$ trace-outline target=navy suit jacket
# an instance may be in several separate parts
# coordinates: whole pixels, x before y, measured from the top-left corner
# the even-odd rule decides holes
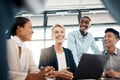
[[[48,48],[45,48],[41,50],[41,54],[39,64],[39,69],[41,66],[45,66],[43,67],[48,66],[53,66],[57,72],[58,70],[58,63],[56,53],[54,47],[54,45]],[[74,75],[76,67],[73,57],[72,52],[68,49],[63,47],[65,54],[66,59],[67,67],[70,67],[70,70],[69,71],[73,73]]]

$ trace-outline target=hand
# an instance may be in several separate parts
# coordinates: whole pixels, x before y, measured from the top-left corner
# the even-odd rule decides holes
[[[114,78],[114,77],[118,78],[117,77],[119,78],[120,76],[120,72],[118,72],[113,70],[109,70],[106,74],[106,76]]]
[[[40,77],[42,77],[55,78],[55,75],[54,70],[55,70],[52,66],[49,66],[45,67],[41,67],[40,70],[41,70],[39,74],[42,76]]]
[[[60,71],[55,71],[56,78],[59,78],[61,80],[72,80],[73,78],[73,72],[72,74],[69,70],[68,72],[69,68],[68,66],[67,68],[63,69]]]
[[[46,80],[46,77],[53,78],[55,78],[54,70],[55,70],[52,66],[48,66],[46,67],[42,67],[40,68],[40,72],[38,73],[28,73],[28,74],[25,80]]]

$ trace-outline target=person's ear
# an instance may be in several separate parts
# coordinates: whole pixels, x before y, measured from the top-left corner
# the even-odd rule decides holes
[[[17,26],[17,29],[20,33],[22,31],[22,27],[21,26]]]
[[[118,36],[117,38],[117,42],[120,40]]]

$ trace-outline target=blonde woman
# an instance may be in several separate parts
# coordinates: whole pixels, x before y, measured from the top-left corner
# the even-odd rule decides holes
[[[71,80],[73,79],[73,75],[75,71],[76,67],[73,57],[72,52],[68,49],[63,47],[63,43],[65,39],[65,30],[64,26],[60,25],[61,24],[57,24],[53,26],[51,30],[52,34],[52,38],[55,42],[55,44],[48,48],[46,48],[42,49],[40,59],[39,69],[41,66],[46,66],[50,65],[48,66],[53,66],[55,69],[55,75],[57,79],[64,80]]]

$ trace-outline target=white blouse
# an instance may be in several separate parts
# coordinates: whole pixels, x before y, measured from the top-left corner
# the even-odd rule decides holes
[[[66,62],[66,60],[65,53],[61,53],[59,54],[57,53],[58,66],[58,69],[59,71],[66,68],[67,67]]]

